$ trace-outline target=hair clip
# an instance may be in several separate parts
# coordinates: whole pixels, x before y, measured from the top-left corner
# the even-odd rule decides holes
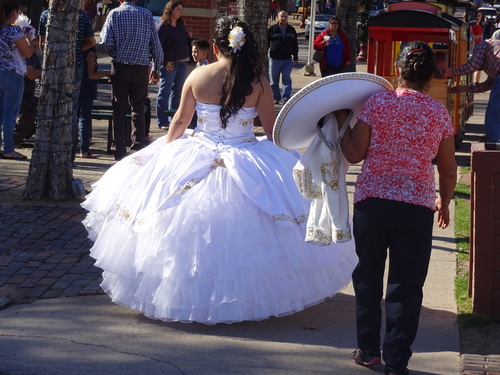
[[[423,49],[421,48],[417,49],[415,49],[411,51],[408,54],[407,52],[407,57],[408,57],[415,53],[423,52]]]

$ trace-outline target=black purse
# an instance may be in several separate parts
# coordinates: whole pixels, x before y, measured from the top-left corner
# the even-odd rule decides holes
[[[313,53],[312,59],[318,63],[321,63],[324,53],[324,51],[322,50],[315,50],[314,55]]]

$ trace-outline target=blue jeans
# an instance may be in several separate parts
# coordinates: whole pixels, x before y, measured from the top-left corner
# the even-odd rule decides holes
[[[89,151],[90,144],[90,140],[92,125],[92,111],[93,99],[88,99],[80,98],[79,103],[79,107],[78,111],[79,115],[79,125],[80,147],[80,152],[85,153]]]
[[[159,127],[165,127],[169,126],[169,122],[168,118],[163,112],[170,109],[178,109],[180,102],[182,89],[187,76],[187,62],[175,62],[173,71],[169,72],[163,66],[160,70],[160,79],[157,100],[157,123]]]
[[[83,70],[75,71],[75,88],[72,94],[73,109],[72,120],[72,127],[71,132],[72,138],[71,157],[72,162],[75,160],[76,148],[78,143],[79,115],[79,103],[80,91],[82,80],[83,74]]]
[[[14,152],[14,131],[16,123],[16,119],[21,105],[24,88],[24,76],[19,74],[3,70],[0,70],[0,147],[2,143],[2,132],[3,130],[4,153],[7,154]]]
[[[285,60],[271,59],[269,60],[270,82],[272,88],[274,100],[280,100],[282,97],[287,99],[290,98],[292,89],[291,74],[293,63],[291,58]],[[281,96],[279,85],[280,73],[281,75],[283,90],[283,95]]]
[[[500,142],[500,74],[496,79],[496,81],[490,93],[490,96],[485,114],[485,122],[486,142]]]

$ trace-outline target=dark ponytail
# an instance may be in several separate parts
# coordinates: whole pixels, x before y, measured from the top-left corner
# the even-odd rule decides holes
[[[220,112],[222,125],[225,128],[227,124],[227,120],[239,110],[243,107],[246,97],[252,93],[252,84],[258,82],[263,74],[261,57],[258,52],[258,46],[248,25],[236,17],[223,17],[217,20],[214,35],[214,42],[221,54],[230,60],[230,67],[226,70],[222,87],[221,106]],[[241,49],[235,51],[229,44],[229,36],[234,27],[241,27],[245,36],[245,42]]]
[[[4,27],[3,26],[7,19],[14,10],[16,10],[20,9],[20,4],[18,0],[0,0],[0,27]]]
[[[396,63],[400,72],[400,77],[405,81],[417,84],[421,90],[424,90],[426,86],[431,79],[435,71],[434,54],[432,49],[425,43],[418,41],[414,41],[406,44],[401,50],[397,58]]]

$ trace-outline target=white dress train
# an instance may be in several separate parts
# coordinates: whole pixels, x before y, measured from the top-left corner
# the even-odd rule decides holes
[[[94,244],[90,253],[103,272],[102,287],[114,302],[141,311],[148,317],[165,321],[196,322],[210,324],[262,319],[294,313],[334,295],[348,283],[357,260],[352,241],[321,247],[304,242],[310,200],[304,200],[295,185],[291,172],[298,159],[296,155],[277,147],[269,140],[256,140],[253,131],[256,108],[243,108],[230,119],[225,129],[220,126],[220,106],[197,103],[198,126],[192,135],[186,135],[167,145],[164,136],[144,149],[125,158],[109,169],[95,185],[81,206],[89,211],[84,223]]]

